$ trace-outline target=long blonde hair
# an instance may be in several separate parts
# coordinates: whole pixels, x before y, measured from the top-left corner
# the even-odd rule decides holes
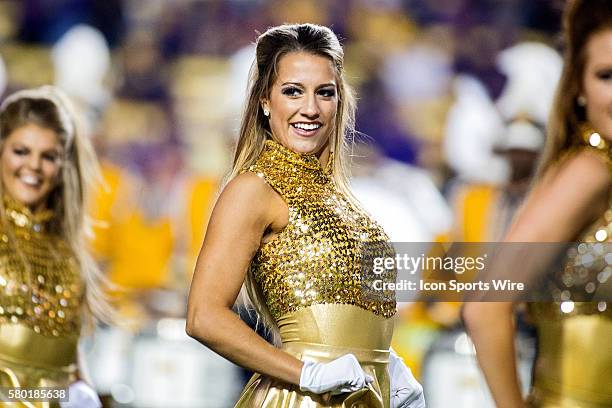
[[[334,65],[338,86],[338,106],[334,129],[330,139],[330,149],[334,158],[331,171],[338,187],[350,197],[348,182],[348,140],[354,136],[355,101],[352,90],[345,78],[344,69],[344,52],[336,35],[327,27],[311,24],[295,24],[272,27],[258,37],[256,44],[256,57],[251,67],[247,99],[243,114],[231,172],[227,179],[227,183],[255,162],[263,149],[265,140],[271,137],[271,129],[261,106],[261,101],[270,96],[270,90],[277,76],[278,63],[283,56],[289,53],[301,51],[328,58]],[[248,271],[239,299],[243,305],[257,313],[257,317],[272,334],[277,345],[279,340],[275,322],[268,310],[251,271]]]
[[[101,175],[94,149],[88,137],[84,134],[82,125],[69,99],[57,88],[50,86],[45,86],[38,88],[19,91],[7,97],[0,107],[0,152],[3,148],[6,139],[14,130],[31,123],[55,131],[65,149],[61,167],[61,181],[50,194],[48,200],[48,207],[55,212],[50,227],[52,231],[62,237],[71,249],[78,263],[85,288],[83,307],[83,314],[90,327],[95,320],[111,323],[115,320],[115,313],[105,294],[105,289],[109,284],[86,248],[86,239],[92,232],[90,221],[86,214],[88,190],[95,183],[101,181]],[[3,200],[0,200],[0,220],[4,226],[6,222],[6,211]],[[0,182],[0,194],[3,194],[3,186]],[[27,258],[21,257],[26,262]]]
[[[581,128],[587,118],[585,108],[578,103],[578,98],[583,90],[583,79],[586,62],[586,46],[590,38],[595,34],[605,29],[612,28],[612,2],[608,0],[569,0],[565,11],[563,21],[563,37],[565,45],[564,60],[564,66],[551,112],[547,129],[547,140],[540,161],[536,175],[536,179],[540,179],[551,165],[555,162],[567,151],[581,144]]]

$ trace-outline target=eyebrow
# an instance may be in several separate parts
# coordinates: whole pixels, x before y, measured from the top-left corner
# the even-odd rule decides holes
[[[593,69],[597,71],[602,70],[610,70],[608,69],[612,68],[612,61],[608,61],[610,62],[600,62],[593,66]]]
[[[59,147],[51,147],[44,149],[39,150],[43,153],[53,152],[56,153],[61,154],[63,153],[63,149],[60,145]],[[13,141],[11,147],[13,148],[17,147],[18,148],[24,148],[29,150],[33,150],[32,147],[31,147],[24,143],[19,141]]]
[[[289,81],[281,84],[281,86],[290,85],[296,85],[302,87],[304,87],[302,83]],[[327,83],[319,85],[316,89],[318,89],[331,86],[336,87],[336,84],[333,82],[329,82],[331,83]]]

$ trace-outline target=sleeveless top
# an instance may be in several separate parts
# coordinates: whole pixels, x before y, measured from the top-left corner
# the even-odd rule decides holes
[[[394,315],[396,311],[395,294],[391,291],[370,292],[367,288],[374,276],[366,271],[368,256],[375,254],[394,257],[394,253],[383,230],[361,209],[338,188],[330,173],[332,156],[326,170],[322,168],[317,157],[295,153],[273,140],[267,140],[263,150],[255,164],[244,170],[257,174],[281,196],[288,206],[289,214],[287,225],[274,240],[262,244],[256,254],[251,265],[251,272],[260,289],[271,315],[277,320],[282,316],[306,307],[319,304],[343,304],[354,305],[386,318]],[[375,278],[394,281],[394,272]]]
[[[559,301],[551,303],[530,303],[529,307],[538,331],[538,346],[534,372],[533,390],[530,399],[533,406],[554,408],[569,406],[582,408],[611,407],[612,403],[612,350],[609,343],[612,338],[612,303],[604,301],[611,298],[612,284],[612,255],[610,251],[612,240],[612,195],[608,200],[608,208],[596,221],[582,231],[567,251],[562,270],[556,271],[553,279],[557,282],[553,297]],[[612,170],[609,150],[595,150],[603,156]]]

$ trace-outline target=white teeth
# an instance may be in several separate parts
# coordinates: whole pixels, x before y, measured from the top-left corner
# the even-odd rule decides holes
[[[313,130],[317,129],[321,127],[321,124],[317,124],[299,123],[294,123],[293,126],[299,129],[306,130]]]
[[[36,186],[40,184],[40,179],[37,177],[28,175],[24,175],[20,177],[20,180],[24,183],[29,185]]]

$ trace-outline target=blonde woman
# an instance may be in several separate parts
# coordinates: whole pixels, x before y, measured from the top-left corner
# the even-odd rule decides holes
[[[56,88],[46,86],[40,88],[20,91],[5,99],[0,108],[0,169],[2,198],[0,202],[0,385],[4,394],[18,387],[33,389],[41,387],[70,388],[70,401],[60,403],[66,407],[97,407],[102,406],[94,391],[79,379],[77,352],[82,316],[104,316],[108,310],[100,291],[102,280],[84,245],[85,215],[84,211],[87,182],[95,179],[96,159],[88,139],[79,130],[77,120],[66,97]],[[47,401],[32,401],[22,398],[7,407],[50,407],[58,404]],[[6,399],[10,395],[0,395],[0,407]]]
[[[361,258],[369,247],[388,254],[387,237],[380,227],[361,210],[348,190],[345,166],[346,135],[352,131],[354,108],[353,97],[344,77],[342,48],[333,32],[327,28],[310,24],[274,26],[258,38],[248,97],[230,179],[215,206],[197,264],[189,298],[187,332],[222,356],[257,373],[247,385],[236,407],[333,407],[364,406],[373,407],[424,407],[422,390],[402,361],[389,350],[396,307],[393,293],[371,298],[362,293]],[[231,309],[243,286],[243,294],[275,337],[276,346],[267,343],[241,321]]]
[[[608,302],[581,302],[596,292],[598,286],[610,285],[607,274],[609,260],[605,253],[594,252],[590,270],[585,268],[576,255],[590,247],[582,243],[598,243],[609,252],[612,232],[612,162],[610,157],[612,141],[612,3],[608,0],[574,0],[567,3],[564,31],[566,44],[564,69],[557,93],[548,130],[549,134],[536,184],[505,240],[519,242],[575,242],[574,248],[570,250],[562,274],[563,297],[556,303],[533,303],[529,305],[538,330],[538,346],[529,405],[541,407],[568,407],[595,408],[612,406],[612,349],[609,342],[612,337],[612,305]],[[465,306],[464,317],[477,351],[477,356],[497,405],[501,407],[524,407],[516,374],[513,342],[512,303],[472,303]]]

